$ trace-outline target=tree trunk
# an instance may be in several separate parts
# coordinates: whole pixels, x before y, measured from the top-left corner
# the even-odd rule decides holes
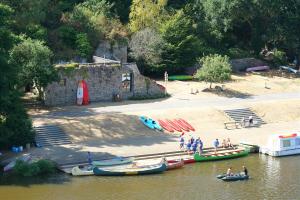
[[[212,81],[210,84],[210,89],[212,89]]]

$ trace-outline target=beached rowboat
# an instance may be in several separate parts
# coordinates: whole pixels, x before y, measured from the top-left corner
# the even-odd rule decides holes
[[[92,165],[97,166],[107,166],[120,165],[132,163],[134,160],[134,158],[130,158],[116,157],[118,158],[108,159],[110,160],[94,161],[93,160]]]
[[[235,150],[222,152],[217,152],[217,154],[205,154],[201,155],[197,154],[194,155],[194,158],[196,162],[210,161],[219,160],[230,159],[239,157],[246,156],[249,154],[249,150],[247,149],[239,149]]]
[[[167,163],[167,170],[177,169],[182,167],[184,166],[184,162],[183,159],[179,159],[177,160],[168,160]]]
[[[167,168],[166,164],[165,163],[160,163],[160,164],[141,166],[131,166],[127,165],[114,167],[109,167],[101,168],[95,167],[93,170],[94,174],[100,176],[121,176],[136,175],[140,175],[153,174],[160,173],[164,172]]]
[[[81,168],[78,166],[76,166],[72,168],[71,172],[73,176],[81,176],[94,175],[93,171],[93,167],[91,166],[85,166]]]

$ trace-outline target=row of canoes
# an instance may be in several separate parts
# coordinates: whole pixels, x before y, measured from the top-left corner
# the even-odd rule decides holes
[[[141,175],[152,174],[161,173],[167,170],[170,170],[179,168],[183,167],[184,163],[183,159],[165,161],[164,159],[163,159],[158,162],[149,164],[147,164],[138,162],[134,162],[125,164],[119,164],[108,166],[97,166],[97,165],[78,167],[80,166],[73,167],[71,173],[75,176],[91,175],[108,176],[115,176],[136,175]]]
[[[87,175],[113,176],[138,175],[161,173],[167,170],[170,170],[180,168],[185,164],[188,164],[198,162],[210,161],[228,159],[240,157],[248,155],[249,151],[248,149],[234,149],[236,150],[225,151],[221,151],[216,154],[198,154],[181,156],[172,160],[161,160],[155,163],[144,163],[140,161],[134,162],[132,158],[123,158],[123,160],[119,162],[120,158],[117,158],[112,161],[110,160],[93,162],[91,166],[83,166],[81,167],[77,166],[72,169],[72,175],[78,176]]]
[[[163,120],[159,119],[158,122],[150,118],[144,116],[140,116],[139,118],[142,123],[149,128],[155,130],[155,129],[161,131],[165,130],[169,132],[184,132],[195,131],[194,127],[189,123],[185,120],[181,118],[172,120],[168,119]]]

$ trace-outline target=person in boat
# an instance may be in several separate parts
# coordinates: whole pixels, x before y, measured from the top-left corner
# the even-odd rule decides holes
[[[219,140],[217,138],[213,143],[213,145],[215,149],[215,155],[217,153],[217,149],[219,145]]]
[[[248,171],[246,167],[245,166],[241,166],[243,167],[243,172],[246,177],[248,175]]]
[[[233,168],[229,167],[226,173],[227,176],[232,176],[233,175],[232,170],[232,169]]]
[[[234,148],[231,142],[230,138],[227,138],[227,147],[230,148]]]
[[[180,150],[183,150],[184,148],[184,139],[181,135],[180,137]]]
[[[225,139],[223,139],[222,144],[222,148],[227,148],[228,147],[227,143]]]
[[[88,164],[91,165],[92,165],[92,157],[90,152],[88,150]]]

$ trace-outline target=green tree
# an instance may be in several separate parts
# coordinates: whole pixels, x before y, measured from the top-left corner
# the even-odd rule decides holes
[[[164,65],[166,69],[172,73],[176,72],[181,71],[186,67],[190,67],[196,63],[196,58],[202,54],[201,49],[201,42],[195,35],[195,29],[193,26],[193,21],[180,10],[175,14],[160,27],[160,31],[163,39],[167,42],[163,50],[162,56],[163,62],[162,60],[162,65]]]
[[[86,33],[81,33],[76,35],[76,45],[79,52],[79,55],[84,58],[86,58],[91,55],[92,51],[92,47],[89,42],[88,37]]]
[[[50,60],[53,54],[49,48],[41,41],[28,38],[24,39],[23,37],[23,41],[14,47],[11,52],[11,57],[10,61],[12,65],[20,66],[21,68],[19,75],[19,84],[22,86],[29,84],[34,85],[38,91],[39,99],[43,101],[43,90],[48,84],[56,79],[56,74]]]
[[[8,63],[10,49],[12,48],[15,42],[15,37],[11,30],[13,10],[8,6],[0,3],[0,36],[1,40],[0,45],[0,148],[2,149],[10,147],[12,145],[23,145],[28,142],[32,142],[34,138],[34,133],[32,130],[31,122],[28,117],[24,109],[20,99],[20,95],[19,91],[15,87],[17,83],[17,76],[20,69],[18,65],[12,65]]]
[[[231,66],[229,62],[229,58],[227,56],[223,56],[215,54],[215,55],[206,56],[200,59],[199,58],[199,63],[202,67],[198,70],[195,76],[198,79],[202,81],[208,82],[210,83],[210,87],[211,89],[212,83],[221,83],[225,81],[230,79],[231,71]]]
[[[166,12],[165,7],[167,4],[167,0],[159,0],[155,1],[151,0],[133,0],[130,11],[129,18],[130,19],[129,26],[131,31],[134,32],[150,27],[155,29],[160,23],[164,18],[166,16]]]

